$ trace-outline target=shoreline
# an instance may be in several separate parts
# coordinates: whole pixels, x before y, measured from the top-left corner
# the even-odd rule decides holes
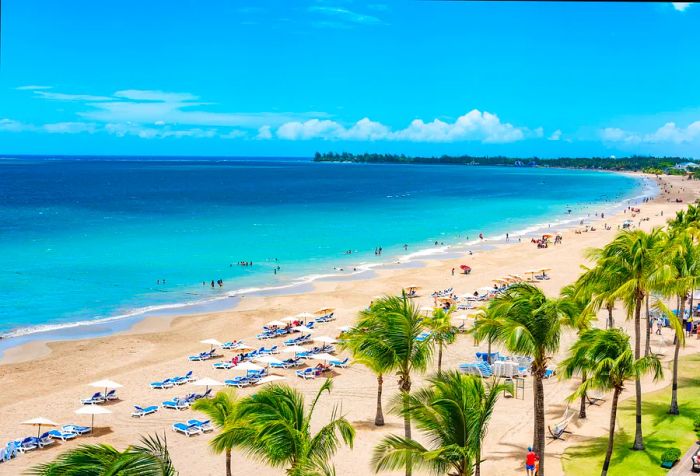
[[[0,474],[16,474],[31,466],[52,459],[64,449],[84,443],[108,443],[120,448],[136,441],[140,435],[167,432],[169,449],[181,475],[220,475],[224,458],[213,454],[208,447],[209,437],[186,438],[170,434],[170,424],[200,415],[190,410],[175,412],[163,409],[151,416],[136,420],[130,416],[133,404],[150,405],[193,390],[195,386],[153,391],[147,383],[193,369],[197,378],[207,377],[222,380],[238,372],[213,369],[209,362],[187,362],[187,356],[205,350],[200,339],[243,339],[252,345],[262,345],[254,337],[263,323],[286,315],[334,306],[338,320],[319,326],[319,335],[336,336],[338,327],[352,323],[358,313],[375,295],[398,292],[406,285],[422,286],[416,305],[428,304],[432,290],[453,287],[458,294],[470,292],[505,274],[548,266],[551,279],[537,283],[547,295],[555,295],[580,274],[586,248],[602,246],[616,234],[616,225],[631,217],[628,211],[604,218],[613,228],[605,231],[600,218],[592,220],[598,231],[577,234],[574,229],[562,231],[563,244],[539,250],[530,241],[500,246],[468,257],[473,273],[451,275],[450,268],[458,265],[461,258],[425,259],[421,268],[379,269],[373,279],[316,282],[313,290],[302,294],[247,297],[234,310],[167,319],[150,318],[138,323],[130,332],[99,338],[36,345],[12,356],[22,362],[0,364],[0,384],[13,391],[0,393],[0,425],[6,437],[18,437],[29,431],[21,422],[38,414],[62,423],[86,423],[74,414],[78,399],[92,393],[86,383],[106,377],[125,385],[118,391],[121,400],[108,406],[113,413],[96,421],[99,431],[94,438],[57,444],[45,450],[30,452],[0,468]],[[384,380],[386,426],[378,429],[372,425],[376,400],[376,377],[359,363],[333,373],[334,389],[316,409],[318,422],[328,418],[337,403],[357,431],[354,451],[343,447],[334,460],[339,474],[368,474],[371,450],[385,435],[401,431],[403,421],[387,411],[390,398],[399,390],[394,375]],[[525,399],[499,399],[485,442],[483,474],[514,474],[522,469],[523,449],[532,440],[532,380],[526,379]],[[677,184],[692,191],[682,193],[683,203],[676,203],[664,194],[641,206],[642,229],[660,225],[700,195],[700,183],[663,178],[674,185],[672,198],[676,198]],[[563,474],[558,462],[567,446],[590,436],[600,436],[609,421],[608,403],[590,410],[588,420],[571,422],[576,434],[566,442],[547,444],[548,474]],[[565,400],[577,382],[552,380],[545,382],[547,425],[559,421],[567,406]],[[472,360],[474,353],[485,349],[474,345],[471,337],[462,335],[443,353],[443,368],[456,368],[459,363]],[[304,381],[295,377],[293,371],[274,371],[307,397],[317,392],[322,380]],[[254,472],[262,476],[273,475],[279,472],[233,452],[239,472]],[[672,353],[670,333],[667,328],[662,339],[653,335],[652,348],[663,350],[669,358]],[[562,337],[561,350],[554,358],[557,363],[576,337],[572,331]],[[682,353],[700,351],[700,341],[692,340]],[[416,389],[423,385],[430,372],[414,376]],[[622,308],[615,311],[618,325],[627,326]],[[645,382],[644,391],[667,385],[668,379],[655,385]],[[255,390],[246,388],[236,391],[241,396]],[[606,312],[599,313],[599,323],[604,323]]]
[[[21,327],[0,334],[0,364],[4,363],[8,352],[22,346],[96,338],[127,333],[144,320],[154,318],[176,318],[182,316],[193,316],[205,313],[234,311],[243,298],[261,296],[296,294],[311,291],[315,282],[331,282],[358,279],[370,279],[376,276],[376,270],[407,266],[432,259],[447,260],[464,255],[467,251],[482,252],[504,244],[516,243],[506,241],[506,232],[488,236],[484,240],[476,239],[431,247],[425,247],[409,253],[389,256],[389,260],[373,263],[347,264],[348,273],[342,268],[332,273],[315,273],[290,278],[290,282],[268,285],[241,287],[219,296],[190,301],[153,305],[133,309],[111,316],[60,323]],[[552,220],[542,220],[508,233],[513,238],[530,238],[548,230],[563,231],[590,221],[592,217],[584,211],[590,207],[600,205],[597,209],[611,217],[630,204],[638,203],[646,198],[653,199],[660,191],[652,175],[630,172],[598,171],[602,173],[614,173],[635,178],[639,184],[631,190],[629,196],[616,202],[595,204],[582,202],[574,215],[552,216]],[[466,233],[457,233],[458,237]]]

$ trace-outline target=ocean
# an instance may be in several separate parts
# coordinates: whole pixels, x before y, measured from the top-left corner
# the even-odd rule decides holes
[[[618,207],[650,190],[640,179],[614,173],[537,168],[476,167],[472,166],[317,163],[305,159],[107,158],[0,159],[0,336],[15,337],[53,329],[68,335],[77,324],[114,322],[158,312],[185,312],[205,306],[228,306],[238,294],[308,283],[323,276],[366,272],[381,263],[404,262],[432,254],[465,249],[473,245],[479,233],[493,239],[551,225],[552,229],[564,223]]]

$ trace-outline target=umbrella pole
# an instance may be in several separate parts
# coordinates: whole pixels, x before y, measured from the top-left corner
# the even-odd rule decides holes
[[[91,425],[90,432],[93,433],[94,433],[94,414],[92,414],[91,417]]]
[[[37,439],[39,438],[41,431],[41,424],[38,425]]]

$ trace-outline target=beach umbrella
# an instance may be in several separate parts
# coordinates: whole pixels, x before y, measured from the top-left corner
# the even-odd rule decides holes
[[[545,276],[547,271],[551,271],[551,268],[543,268],[539,271],[541,271],[543,276]]]
[[[284,380],[287,378],[282,376],[276,375],[272,375],[261,378],[255,385],[259,385],[276,381]]]
[[[341,326],[337,328],[342,332],[348,332],[353,329],[353,327],[348,325],[344,325],[346,326]]]
[[[287,322],[292,322],[297,321],[299,320],[299,316],[290,316],[283,318],[280,320]]]
[[[298,345],[294,345],[292,346],[284,347],[281,351],[281,352],[286,353],[291,353],[308,352],[308,349],[304,347]]]
[[[467,274],[471,271],[471,267],[467,266],[469,265],[462,264],[461,266],[460,264],[460,269],[466,274]]]
[[[230,350],[242,350],[249,349],[253,349],[256,348],[242,343],[241,343]]]
[[[246,371],[251,370],[260,371],[258,370],[263,370],[263,367],[257,365],[251,362],[246,361],[234,367],[233,368],[237,370],[244,370]]]
[[[322,315],[326,315],[334,311],[334,308],[323,308],[314,312],[314,314],[324,316]]]
[[[205,392],[209,390],[209,387],[224,386],[224,383],[218,381],[207,377],[206,378],[202,378],[192,383],[192,385],[199,386],[205,386]]]
[[[92,387],[104,388],[104,395],[106,395],[108,389],[113,389],[122,388],[123,385],[108,379],[105,379],[87,384]]]
[[[23,426],[24,425],[38,426],[37,439],[41,433],[41,426],[49,426],[53,427],[58,426],[58,424],[46,418],[42,417],[38,417],[22,422]]]
[[[326,361],[335,360],[337,359],[337,357],[327,353],[317,353],[319,354],[314,354],[311,356],[313,359]]]
[[[296,317],[300,318],[305,321],[308,319],[312,319],[315,318],[315,315],[311,313],[307,312],[302,312],[298,314],[297,313]]]
[[[268,356],[264,356],[257,358],[255,358],[255,361],[265,363],[269,365],[270,364],[280,364],[284,363],[281,360],[269,355]]]
[[[326,336],[319,336],[312,339],[313,340],[317,342],[322,342],[328,344],[332,344],[337,343],[337,340],[333,338]]]
[[[89,405],[81,408],[75,411],[76,414],[84,414],[91,415],[91,423],[90,430],[92,433],[94,426],[94,416],[101,414],[111,414],[112,412],[104,407],[93,405]]]
[[[306,333],[312,333],[317,332],[313,329],[308,328],[305,326],[297,326],[292,328],[292,330],[299,332]]]
[[[274,320],[267,323],[266,326],[274,326],[281,327],[286,326],[286,323],[282,321],[278,320]]]
[[[213,338],[208,338],[210,339],[207,339],[200,341],[200,343],[212,345],[210,350],[213,350],[213,347],[216,346],[222,346],[223,344],[219,341],[218,340]]]

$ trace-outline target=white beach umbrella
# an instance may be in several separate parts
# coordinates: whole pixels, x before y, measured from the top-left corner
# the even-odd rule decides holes
[[[258,371],[259,370],[263,370],[263,367],[261,367],[251,362],[246,361],[234,367],[233,368],[233,369],[240,370],[254,370]]]
[[[337,359],[337,357],[327,353],[319,353],[317,354],[313,354],[312,357],[313,359],[326,361],[335,360]]]
[[[287,323],[284,322],[279,320],[274,320],[267,323],[266,326],[274,326],[281,327],[286,326]]]
[[[92,433],[94,426],[94,416],[101,414],[111,414],[112,412],[104,407],[93,405],[89,405],[81,408],[75,411],[76,414],[84,414],[91,415],[91,425],[90,430]]]
[[[106,395],[108,389],[114,389],[121,388],[124,386],[112,380],[107,379],[103,379],[89,384],[88,385],[92,387],[100,388],[104,388],[104,395]]]
[[[298,314],[295,316],[304,320],[308,319],[312,319],[315,318],[315,315],[311,313],[307,312],[302,312]]]
[[[211,378],[206,377],[204,378],[199,379],[192,383],[192,385],[199,386],[205,386],[205,392],[208,391],[209,387],[225,386],[224,385],[224,383],[223,383]]]
[[[256,348],[242,343],[231,349],[232,350],[240,350],[252,349]]]
[[[297,326],[292,328],[292,330],[293,330],[304,333],[312,333],[316,332],[315,330],[307,328],[308,327],[302,326]]]
[[[259,362],[269,364],[281,364],[282,362],[281,360],[269,355],[267,356],[263,356],[255,359],[256,362]]]
[[[255,385],[259,385],[276,381],[284,380],[287,378],[282,376],[276,375],[272,375],[261,378]]]
[[[287,322],[291,322],[298,321],[299,319],[299,317],[297,316],[289,316],[282,319],[280,320]]]
[[[199,342],[205,344],[209,344],[213,347],[214,346],[219,346],[223,345],[221,342],[216,339],[212,338],[208,338],[210,339],[206,339]]]
[[[286,353],[291,353],[308,352],[308,349],[302,346],[297,345],[293,345],[293,346],[284,347],[281,351],[281,352]]]
[[[323,308],[314,312],[314,314],[324,316],[322,315],[326,315],[334,311],[334,308]]]
[[[348,325],[344,325],[346,326],[341,326],[337,328],[342,332],[348,332],[353,329],[353,327]]]
[[[337,343],[337,340],[331,337],[325,336],[317,336],[319,337],[315,337],[311,340],[318,342],[320,342],[328,344],[332,344]]]
[[[22,422],[23,426],[24,425],[38,426],[37,439],[41,433],[41,426],[48,426],[53,427],[58,426],[58,424],[46,418],[42,417],[38,417]]]

